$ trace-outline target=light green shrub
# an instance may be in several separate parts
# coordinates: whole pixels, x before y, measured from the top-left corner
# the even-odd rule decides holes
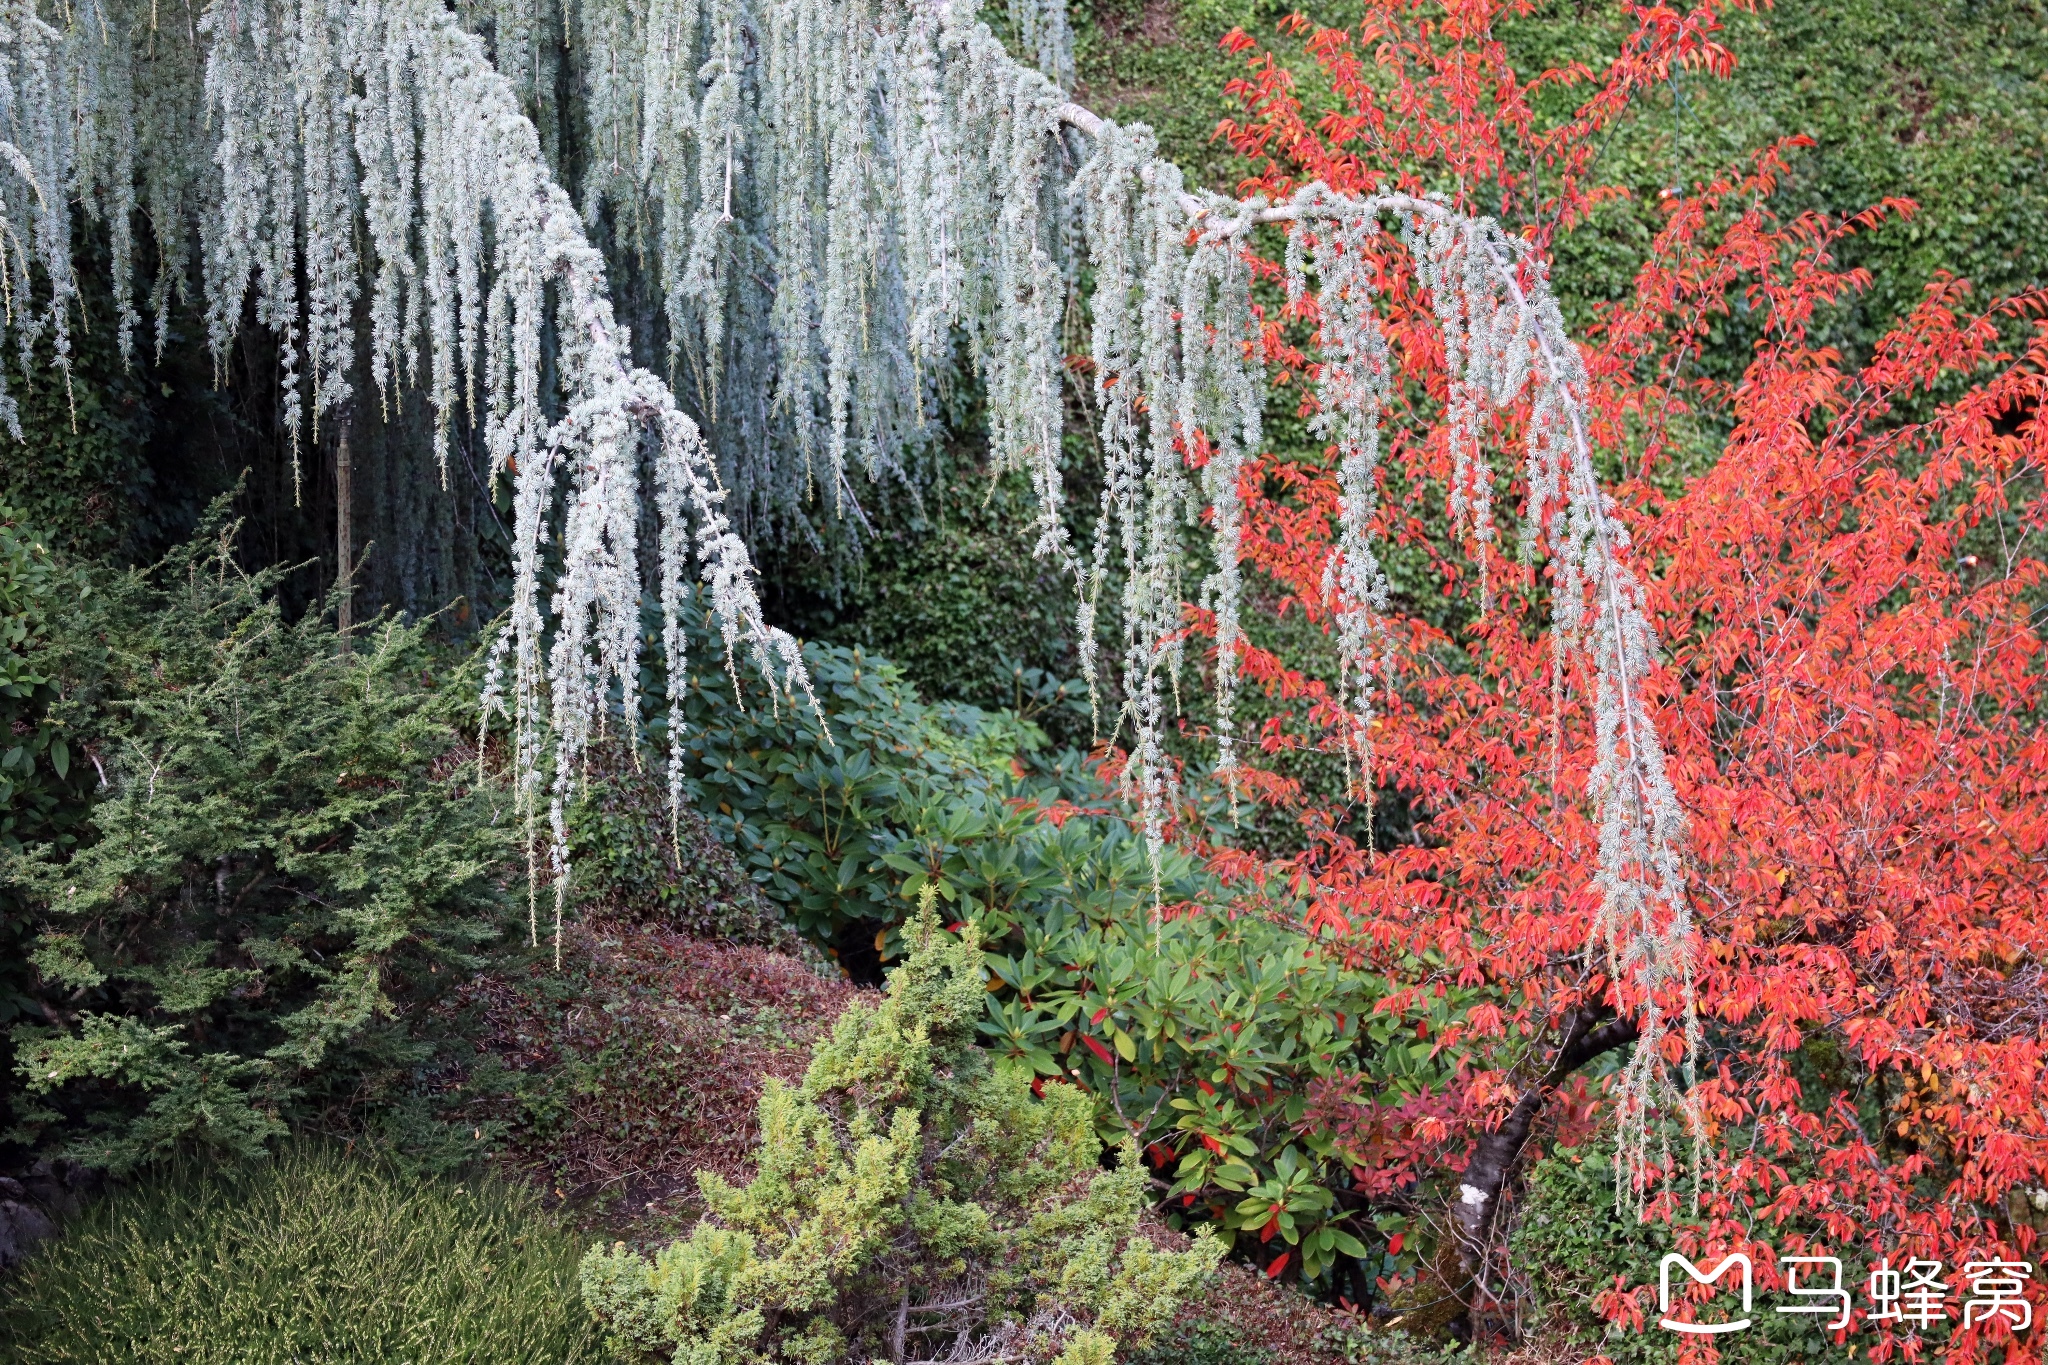
[[[207,1170],[191,1164],[102,1199],[10,1280],[0,1298],[0,1358],[16,1365],[467,1365],[574,1365],[597,1358],[596,1335],[576,1299],[577,1241],[546,1215],[531,1194],[491,1181],[418,1180],[331,1146],[288,1146],[274,1159]]]
[[[1054,1083],[1037,1096],[1028,1068],[989,1063],[974,1043],[986,988],[974,929],[956,937],[939,929],[928,891],[884,1000],[847,1009],[795,1088],[770,1081],[761,1101],[757,1176],[743,1189],[700,1175],[710,1214],[691,1237],[649,1258],[622,1246],[593,1249],[582,1266],[584,1297],[620,1352],[661,1354],[687,1365],[928,1359],[968,1362],[1001,1358],[1097,1365],[1113,1360],[1116,1343],[1147,1342],[1214,1265],[1222,1247],[1204,1236],[1185,1252],[1161,1251],[1137,1231],[1147,1180],[1128,1143],[1111,1171],[1100,1168],[1092,1101],[1075,1087]]]

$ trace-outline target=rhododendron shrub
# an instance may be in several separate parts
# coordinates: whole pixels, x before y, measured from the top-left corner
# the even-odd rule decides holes
[[[1542,628],[1562,590],[1557,560],[1485,558],[1493,509],[1542,469],[1496,475],[1482,452],[1520,452],[1538,414],[1526,400],[1471,409],[1443,352],[1432,281],[1397,240],[1364,244],[1387,340],[1383,446],[1370,490],[1387,554],[1418,557],[1459,607],[1387,602],[1368,783],[1414,821],[1409,839],[1375,849],[1367,817],[1285,776],[1290,750],[1349,747],[1357,710],[1278,656],[1244,644],[1236,667],[1275,704],[1242,785],[1301,829],[1299,851],[1275,865],[1215,843],[1219,868],[1286,881],[1324,950],[1389,976],[1388,1015],[1454,994],[1466,1004],[1431,1036],[1456,1073],[1439,1091],[1397,1099],[1335,1084],[1311,1090],[1298,1124],[1330,1153],[1324,1176],[1384,1229],[1403,1272],[1380,1289],[1455,1295],[1476,1319],[1500,1312],[1517,1172],[1543,1144],[1601,1133],[1645,1100],[1624,1083],[1646,1009],[1680,1010],[1692,1023],[1657,1044],[1685,1099],[1649,1103],[1617,1192],[1630,1214],[1675,1225],[1676,1246],[1704,1267],[1744,1250],[1766,1299],[1785,1284],[1779,1256],[1841,1256],[1858,1308],[1842,1339],[1876,1358],[2038,1359],[2039,1329],[2013,1334],[2013,1314],[1962,1322],[1966,1263],[2041,1259],[2037,1193],[2048,1187],[2047,1008],[2042,612],[2048,294],[1979,301],[1962,280],[1940,278],[1867,356],[1843,356],[1810,339],[1817,322],[1868,280],[1833,263],[1839,242],[1912,205],[1889,201],[1855,217],[1777,217],[1770,208],[1785,149],[1764,148],[1748,163],[1661,199],[1661,228],[1629,298],[1605,307],[1581,348],[1592,431],[1659,653],[1641,680],[1686,830],[1682,875],[1694,964],[1689,1000],[1657,995],[1627,958],[1592,951],[1609,863],[1581,774],[1598,771],[1612,716],[1588,667]],[[1311,180],[1344,194],[1435,191],[1542,245],[1627,188],[1597,184],[1597,150],[1635,96],[1680,69],[1726,71],[1714,7],[1635,9],[1639,26],[1608,67],[1519,75],[1492,30],[1505,5],[1380,2],[1357,31],[1298,28],[1335,106],[1308,110],[1287,70],[1245,37],[1244,115],[1220,130],[1257,168],[1251,189],[1280,200]],[[1342,635],[1348,628],[1326,574],[1355,497],[1339,444],[1245,461],[1239,483],[1251,596]],[[1319,419],[1331,317],[1277,287],[1259,317],[1279,401]],[[1945,1263],[1950,1320],[1930,1328],[1870,1320],[1863,1276],[1915,1256]],[[1656,1264],[1619,1278],[1597,1306],[1632,1330],[1657,1331]],[[1739,379],[1716,381],[1698,361],[1709,333],[1733,326],[1758,339]],[[1581,96],[1564,122],[1538,117],[1539,95],[1564,84]],[[1278,286],[1290,261],[1256,264]],[[2039,1267],[2024,1294],[2041,1314]]]

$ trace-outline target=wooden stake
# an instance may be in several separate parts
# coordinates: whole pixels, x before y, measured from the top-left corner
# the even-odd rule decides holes
[[[352,464],[350,446],[350,421],[345,411],[339,420],[335,479],[337,500],[336,527],[339,597],[337,621],[342,653],[350,653],[353,618]]]

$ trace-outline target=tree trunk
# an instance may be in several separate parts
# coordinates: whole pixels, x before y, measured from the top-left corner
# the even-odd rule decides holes
[[[349,418],[345,410],[339,419],[335,474],[337,504],[336,517],[337,570],[337,626],[343,653],[351,651],[354,550],[352,531],[352,466]]]
[[[1576,1011],[1569,1020],[1559,1047],[1541,1080],[1522,1095],[1498,1128],[1480,1138],[1459,1188],[1459,1199],[1452,1209],[1459,1242],[1459,1272],[1464,1283],[1459,1292],[1469,1302],[1482,1275],[1503,1189],[1545,1101],[1571,1073],[1601,1054],[1635,1041],[1639,1034],[1634,1022],[1620,1018],[1597,1024],[1608,1011],[1590,1008]]]

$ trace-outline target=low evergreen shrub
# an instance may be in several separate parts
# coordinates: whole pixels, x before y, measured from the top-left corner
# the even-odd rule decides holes
[[[651,1258],[622,1245],[592,1250],[582,1268],[584,1296],[616,1349],[700,1365],[891,1360],[1107,1365],[1120,1347],[1141,1347],[1171,1321],[1182,1299],[1205,1280],[1222,1247],[1205,1236],[1184,1252],[1158,1248],[1137,1227],[1148,1182],[1128,1141],[1113,1169],[1102,1170],[1091,1099],[1074,1086],[1035,1086],[1029,1068],[992,1063],[974,1041],[986,983],[974,929],[956,935],[939,929],[929,888],[907,936],[910,950],[881,1003],[853,1003],[815,1049],[802,1084],[766,1083],[755,1177],[741,1188],[708,1173],[699,1178],[711,1216]]]
[[[0,856],[12,855],[37,842],[70,848],[90,790],[91,768],[84,755],[73,753],[71,738],[48,714],[56,693],[43,663],[51,617],[68,600],[76,599],[79,583],[52,557],[40,528],[26,523],[17,510],[0,501]],[[26,947],[33,933],[33,916],[18,888],[0,876],[0,1030],[34,1008]],[[4,1114],[13,1058],[4,1035],[0,1035],[0,1112]]]
[[[1245,1340],[1222,1325],[1200,1320],[1173,1334],[1170,1339],[1162,1338],[1127,1359],[1127,1365],[1275,1365],[1271,1352]]]
[[[205,1168],[188,1161],[104,1198],[16,1273],[0,1295],[0,1358],[19,1365],[471,1365],[570,1365],[602,1358],[575,1291],[579,1242],[542,1211],[534,1195],[494,1180],[408,1179],[394,1167],[329,1145],[290,1144],[275,1159]]]
[[[770,698],[752,684],[735,697],[721,641],[699,613],[685,611],[691,673],[682,708],[680,792],[792,928],[824,944],[873,944],[907,916],[922,884],[914,875],[950,846],[976,842],[994,850],[1022,816],[1002,824],[1008,799],[1020,793],[1017,761],[1045,748],[1044,732],[1012,713],[922,700],[894,662],[855,649],[806,643],[804,657],[830,737],[820,729],[818,713],[799,697]],[[575,853],[609,879],[638,860],[617,849],[613,826],[593,817],[586,800]],[[659,771],[668,747],[664,708],[648,723],[644,763]],[[666,686],[651,670],[642,695],[658,697]],[[878,973],[856,970],[854,975],[878,984]],[[636,837],[667,825],[641,824]]]
[[[663,763],[635,755],[616,741],[599,746],[589,765],[589,780],[569,809],[574,917],[679,931],[706,939],[753,944],[801,954],[808,943],[784,922],[781,907],[764,895],[694,806],[671,807]]]
[[[47,712],[57,693],[42,664],[52,617],[82,591],[79,576],[57,562],[43,542],[40,530],[23,522],[15,510],[0,502],[0,737],[0,848],[17,852],[25,843],[51,839],[66,845],[85,785],[83,757],[75,771],[70,740]]]

